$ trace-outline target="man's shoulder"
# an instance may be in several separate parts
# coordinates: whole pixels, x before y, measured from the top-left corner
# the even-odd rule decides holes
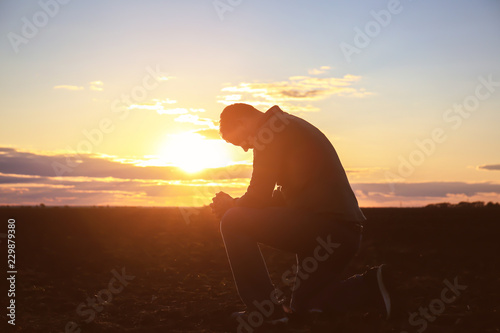
[[[309,145],[326,144],[325,139],[328,140],[320,130],[306,120],[302,118],[284,111],[277,106],[274,106],[266,112],[266,119],[259,129],[256,134],[256,147],[261,149],[273,147],[277,149],[286,149],[286,147],[290,147]],[[274,149],[265,149],[269,151]]]

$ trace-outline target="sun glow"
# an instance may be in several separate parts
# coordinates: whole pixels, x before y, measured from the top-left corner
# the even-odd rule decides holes
[[[228,145],[222,140],[207,139],[199,133],[189,133],[173,134],[169,135],[165,143],[160,148],[159,154],[162,161],[170,165],[176,166],[187,172],[193,173],[208,168],[215,168],[230,165],[233,161],[226,146]]]

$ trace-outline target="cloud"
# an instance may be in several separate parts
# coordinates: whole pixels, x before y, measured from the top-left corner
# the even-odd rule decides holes
[[[51,178],[42,178],[24,179],[20,181],[7,183],[3,181],[4,175],[0,174],[0,200],[1,204],[24,205],[35,205],[41,203],[52,205],[148,205],[163,206],[167,205],[174,206],[199,206],[210,203],[211,199],[221,188],[233,192],[243,192],[248,185],[245,179],[237,179],[213,181],[199,180],[168,181],[158,180],[128,180],[112,178],[105,179],[82,177],[67,177],[63,179]]]
[[[356,97],[360,98],[372,95],[374,94],[363,88],[355,88],[354,86],[361,78],[360,76],[348,75],[339,78],[335,77],[293,76],[287,80],[267,83],[263,82],[243,82],[233,86],[228,86],[221,89],[223,95],[219,96],[218,102],[227,105],[237,102],[250,104],[256,106],[261,106],[270,107],[277,104],[290,111],[317,111],[318,109],[308,103],[308,105],[298,104],[305,102],[314,102],[334,96]],[[330,67],[324,66],[311,72],[318,74],[326,72]]]
[[[465,182],[422,182],[420,183],[398,183],[390,185],[386,183],[355,183],[351,184],[359,203],[363,207],[397,207],[401,206],[410,207],[419,207],[434,203],[446,202],[455,203],[463,201],[485,201],[500,202],[500,184],[496,183],[486,182],[469,183]]]
[[[174,119],[176,122],[191,123],[197,125],[207,126],[211,129],[218,129],[218,127],[216,124],[217,122],[211,119],[207,118],[202,118],[197,115],[189,114],[183,114],[185,115],[181,115]]]
[[[221,138],[218,129],[201,129],[203,130],[198,130],[194,133],[197,133],[201,135],[206,139],[220,140]]]
[[[90,83],[90,90],[99,91],[103,91],[103,82],[101,81],[93,81],[91,82]]]
[[[15,153],[16,151],[16,149],[7,147],[0,147],[0,155],[3,154]]]
[[[252,173],[252,166],[247,164],[239,164],[221,168],[207,169],[195,174],[186,173],[174,166],[147,166],[148,159],[119,159],[115,157],[92,154],[81,155],[24,151],[10,147],[0,147],[0,203],[5,204],[37,204],[42,203],[56,205],[93,205],[97,204],[122,205],[201,205],[209,203],[213,194],[222,191],[238,196],[244,193]],[[477,201],[500,201],[500,183],[490,182],[404,182],[391,184],[380,182],[364,182],[351,184],[361,206],[399,206],[400,202],[407,206],[423,206],[430,203],[442,202]],[[195,132],[208,138],[218,136],[216,129],[206,129]],[[71,163],[68,171],[61,174],[56,173],[54,166],[67,166]],[[370,172],[362,168],[348,170],[349,173]]]
[[[500,164],[494,164],[490,165],[482,165],[477,167],[477,169],[482,170],[490,170],[488,171],[495,170],[500,170]]]
[[[189,112],[186,108],[173,108],[171,109],[167,109],[157,110],[157,113],[161,115],[163,114],[176,115],[181,114],[185,114]]]
[[[53,89],[58,90],[68,90],[73,91],[84,90],[85,88],[81,86],[67,85],[56,85],[58,86],[54,86]]]
[[[491,193],[500,194],[500,184],[489,182],[478,182],[474,183],[460,182],[417,182],[415,183],[396,183],[392,184],[384,183],[360,183],[352,184],[353,189],[367,196],[378,194],[382,194],[390,196],[405,197],[421,197],[444,198],[451,195],[458,195],[473,196],[482,193]]]
[[[6,175],[10,174],[19,177],[27,176],[48,177],[86,177],[105,178],[109,177],[125,179],[158,180],[181,180],[192,179],[201,177],[207,179],[217,179],[240,178],[244,175],[248,175],[248,166],[243,169],[240,167],[224,173],[221,168],[210,169],[194,175],[186,173],[174,166],[141,166],[142,162],[146,162],[146,160],[130,159],[120,159],[110,156],[105,156],[94,154],[46,154],[35,152],[22,151],[12,148],[0,147],[0,173]],[[60,173],[56,173],[57,167],[65,166],[71,170],[63,169],[67,172]]]
[[[329,66],[321,66],[320,68],[316,69],[307,70],[310,75],[317,75],[322,74],[330,70],[332,68]]]
[[[194,113],[199,112],[205,112],[205,109],[199,108],[172,108],[168,106],[178,102],[176,100],[172,100],[168,99],[162,100],[155,99],[152,101],[156,103],[152,104],[153,103],[135,104],[131,105],[127,108],[130,110],[155,110],[158,114],[162,115],[166,114],[169,115],[173,115],[186,114],[190,112]]]
[[[243,164],[204,170],[195,174],[190,174],[172,166],[140,166],[138,159],[131,163],[126,163],[115,158],[96,155],[48,154],[24,151],[3,147],[0,151],[0,203],[5,204],[17,204],[34,205],[42,202],[54,205],[92,205],[99,204],[122,205],[200,205],[208,203],[213,195],[223,188],[241,194],[246,189],[251,172],[251,166]],[[59,176],[53,168],[54,164],[67,165],[68,161],[73,161],[72,170]]]
[[[157,80],[162,81],[166,81],[177,78],[174,76],[160,76],[156,78]]]
[[[225,95],[224,97],[224,101],[229,102],[240,102],[242,98],[242,95],[240,94],[234,94],[232,95]]]
[[[85,87],[81,86],[71,85],[58,85],[53,87],[53,89],[58,90],[68,90],[72,91],[85,90]],[[103,91],[103,82],[98,80],[89,83],[89,89],[95,91]]]

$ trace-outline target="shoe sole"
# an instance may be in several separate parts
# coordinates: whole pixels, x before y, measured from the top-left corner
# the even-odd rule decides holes
[[[383,275],[382,271],[383,267],[385,267],[386,266],[382,265],[378,267],[377,272],[377,279],[379,290],[383,298],[386,311],[386,317],[387,321],[390,318],[391,314],[391,298],[389,293],[384,283]]]

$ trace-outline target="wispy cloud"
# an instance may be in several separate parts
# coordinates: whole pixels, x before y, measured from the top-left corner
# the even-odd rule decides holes
[[[190,112],[192,113],[201,112],[205,112],[205,109],[201,108],[181,108],[183,107],[172,108],[170,105],[178,103],[176,100],[167,99],[162,100],[154,99],[152,103],[134,104],[129,106],[129,110],[151,110],[155,111],[159,114],[164,115],[173,115],[186,114]]]
[[[159,76],[155,78],[158,79],[160,81],[166,81],[171,80],[177,78],[174,76]]]
[[[308,73],[311,75],[319,75],[327,72],[332,68],[329,66],[322,66],[319,68],[308,70]]]
[[[363,88],[355,88],[354,85],[361,80],[361,76],[345,75],[342,77],[291,76],[288,80],[275,82],[243,82],[233,86],[229,86],[222,88],[223,95],[219,96],[219,102],[228,105],[237,102],[241,102],[251,104],[255,106],[264,106],[269,107],[273,105],[278,104],[291,111],[318,111],[313,105],[301,105],[296,103],[309,102],[313,102],[333,96],[340,96],[361,98],[374,94]],[[327,66],[324,66],[319,69],[310,70],[310,74],[316,75],[324,73],[331,68]]]
[[[90,83],[90,90],[99,91],[103,91],[103,82],[101,81],[93,81],[91,82]]]
[[[57,85],[53,87],[53,89],[58,90],[65,90],[76,91],[83,90],[87,89],[83,86],[71,85]],[[89,82],[89,84],[88,88],[93,91],[103,91],[103,85],[104,85],[102,81],[97,80],[95,81]]]
[[[188,109],[184,108],[172,108],[170,109],[164,109],[156,110],[158,114],[164,115],[163,114],[171,115],[175,115],[186,114],[189,112]]]
[[[489,165],[482,165],[477,167],[477,169],[482,170],[490,170],[488,171],[496,170],[500,170],[500,164],[493,164]]]
[[[218,129],[211,128],[213,129],[204,129],[195,131],[195,133],[197,133],[201,135],[206,139],[220,140],[221,138]]]
[[[207,118],[202,118],[197,115],[189,114],[183,114],[174,119],[176,122],[191,123],[197,125],[206,126],[211,129],[216,129],[218,128],[217,121]]]

